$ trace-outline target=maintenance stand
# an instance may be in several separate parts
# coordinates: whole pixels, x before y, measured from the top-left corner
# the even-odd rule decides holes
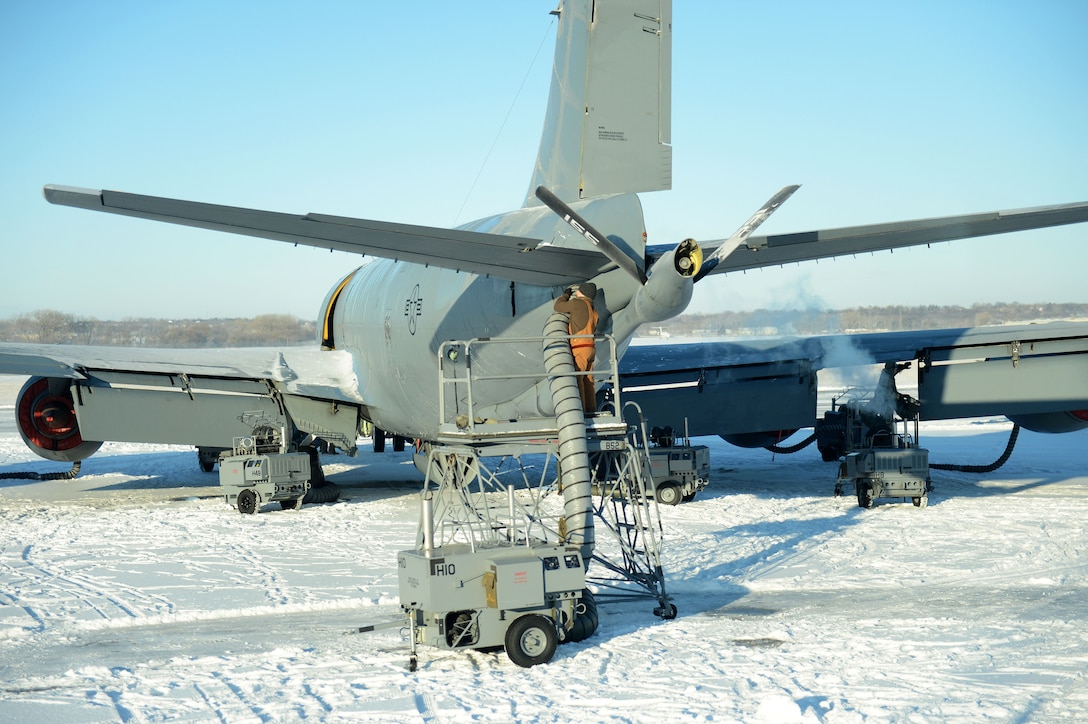
[[[524,668],[551,660],[559,643],[587,639],[597,628],[597,601],[653,599],[657,616],[674,619],[676,610],[665,590],[661,556],[661,522],[654,498],[636,493],[650,488],[645,427],[636,408],[628,405],[629,422],[624,420],[618,403],[590,417],[583,414],[574,370],[564,316],[549,319],[544,338],[449,341],[440,348],[440,439],[417,452],[417,464],[425,473],[416,548],[398,553],[399,591],[411,635],[410,669],[416,669],[418,644],[451,650],[504,647],[511,660]],[[520,345],[545,359],[539,380],[550,387],[556,416],[503,421],[479,419],[472,404],[477,392],[490,382],[509,378],[482,374],[473,360],[498,345]],[[608,347],[608,370],[600,366],[592,373],[618,381],[615,342],[608,336],[597,336],[598,348]],[[611,535],[597,544],[594,522]],[[622,490],[625,495],[593,494],[592,490]]]

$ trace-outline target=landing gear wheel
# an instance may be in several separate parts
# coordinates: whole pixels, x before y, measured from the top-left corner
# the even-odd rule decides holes
[[[656,495],[658,503],[665,505],[678,505],[682,500],[682,494],[679,486],[672,482],[667,482],[658,486],[656,490]]]
[[[398,435],[395,435],[393,439],[393,452],[402,452],[405,450],[406,438]]]
[[[258,497],[256,492],[250,488],[239,492],[236,503],[238,511],[243,514],[256,514],[258,506]]]
[[[859,507],[868,509],[872,507],[873,503],[872,489],[869,483],[856,483],[856,493]]]
[[[374,426],[372,435],[373,447],[373,452],[380,453],[385,451],[386,434],[384,430],[383,430]]]
[[[654,609],[654,614],[664,620],[671,620],[676,618],[678,613],[677,608],[674,604],[668,603]]]
[[[529,614],[516,619],[509,627],[505,636],[505,647],[508,657],[517,665],[526,668],[551,661],[558,644],[558,638],[553,622],[543,616],[535,614]]]

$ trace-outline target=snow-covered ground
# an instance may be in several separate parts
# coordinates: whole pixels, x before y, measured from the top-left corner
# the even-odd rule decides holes
[[[764,721],[768,722],[943,721],[1088,721],[1088,432],[1051,436],[1024,432],[1010,461],[998,472],[982,477],[935,471],[929,508],[889,502],[862,511],[853,497],[832,497],[835,470],[812,449],[786,457],[735,448],[711,438],[713,484],[692,503],[664,509],[667,583],[680,613],[672,622],[654,618],[649,601],[602,606],[600,630],[589,641],[561,646],[552,663],[524,670],[502,653],[421,651],[420,669],[407,671],[408,645],[398,630],[346,636],[348,628],[398,617],[395,551],[414,546],[420,478],[405,453],[327,459],[326,474],[346,490],[339,503],[243,517],[214,495],[216,477],[199,472],[193,451],[159,446],[109,444],[85,463],[80,478],[66,482],[0,481],[0,721],[531,721]],[[988,463],[1002,452],[1011,425],[999,419],[923,426],[923,442],[936,462]],[[0,377],[0,472],[64,470],[25,450],[14,425],[14,398],[22,380]]]

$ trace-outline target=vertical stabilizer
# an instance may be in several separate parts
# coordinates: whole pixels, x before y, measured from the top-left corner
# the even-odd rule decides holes
[[[671,189],[671,0],[561,0],[552,80],[547,113],[535,170],[525,204],[539,204],[533,193],[542,184],[568,203],[582,198],[617,193]]]

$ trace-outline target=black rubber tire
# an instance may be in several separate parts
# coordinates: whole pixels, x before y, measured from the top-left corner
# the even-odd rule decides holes
[[[872,488],[868,482],[856,483],[856,493],[859,507],[867,509],[872,508],[873,504]]]
[[[529,614],[514,620],[507,630],[505,637],[505,648],[508,656],[516,665],[526,668],[549,662],[554,655],[558,645],[558,637],[553,622],[541,615]]]
[[[654,610],[654,614],[665,620],[672,620],[676,618],[678,613],[676,606],[670,602],[663,606],[656,607]]]
[[[385,451],[386,435],[385,431],[379,428],[374,427],[372,432],[373,452],[377,453],[381,453]]]
[[[656,487],[656,497],[659,504],[666,505],[677,505],[681,502],[683,498],[680,487],[671,480],[661,484]]]
[[[406,438],[398,435],[395,435],[393,439],[393,452],[404,452],[406,443]]]
[[[237,497],[236,504],[238,511],[243,514],[255,514],[259,507],[259,500],[256,492],[251,489],[246,489],[239,492]]]

